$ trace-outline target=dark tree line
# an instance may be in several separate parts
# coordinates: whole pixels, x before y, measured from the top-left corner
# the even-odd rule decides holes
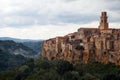
[[[4,72],[0,72],[0,80],[120,80],[120,66],[116,66],[113,64],[103,64],[96,62],[90,62],[87,64],[80,63],[72,64],[70,62],[62,60],[58,60],[54,61],[56,60],[51,61],[38,59],[38,60],[29,59],[29,60],[25,62],[25,63],[20,66],[17,67],[12,70]]]

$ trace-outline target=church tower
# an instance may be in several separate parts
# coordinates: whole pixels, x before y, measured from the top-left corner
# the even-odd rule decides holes
[[[99,29],[102,30],[106,30],[110,27],[108,27],[107,16],[107,12],[103,12],[101,13],[100,22]]]

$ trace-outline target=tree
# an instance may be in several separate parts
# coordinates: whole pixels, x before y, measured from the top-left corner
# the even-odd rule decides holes
[[[73,70],[73,66],[70,62],[61,60],[59,61],[58,62],[56,66],[57,67],[56,71],[61,75],[68,71],[72,71]]]
[[[51,67],[50,61],[46,60],[40,60],[36,61],[36,66],[43,69],[50,69]]]
[[[114,74],[107,74],[109,75],[105,75],[103,78],[103,80],[120,80],[120,77]]]

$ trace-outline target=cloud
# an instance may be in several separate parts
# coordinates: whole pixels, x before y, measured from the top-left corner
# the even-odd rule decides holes
[[[110,3],[108,3],[106,4],[107,8],[112,11],[120,11],[120,1],[118,0],[113,0],[115,1],[109,0],[106,1]]]
[[[96,15],[92,15],[86,14],[87,15],[79,14],[74,14],[65,13],[57,15],[54,21],[58,21],[56,23],[60,22],[63,23],[70,23],[77,24],[81,24],[86,23],[84,24],[89,23],[95,21],[99,19]]]
[[[22,0],[18,1],[14,0],[8,1],[10,0],[2,0],[0,1],[1,5],[1,9],[0,7],[1,14],[1,18],[0,25],[2,22],[2,27],[3,25],[3,24],[9,26],[13,26],[13,27],[26,25],[27,26],[36,24],[43,25],[55,24],[77,23],[86,23],[94,21],[98,19],[97,17],[100,13],[101,11],[106,10],[109,12],[113,13],[115,13],[110,15],[112,19],[111,20],[119,22],[120,17],[117,15],[117,19],[116,17],[112,17],[115,15],[114,14],[118,14],[120,13],[119,7],[120,1],[118,0],[111,1],[107,0],[93,0],[91,3],[91,0],[86,0],[88,1],[82,0],[47,0],[27,0]],[[10,21],[8,21],[8,18],[12,20]],[[71,3],[68,3],[69,2]]]
[[[21,36],[18,37],[24,38],[26,37],[31,38],[39,38],[36,36],[38,32],[41,36],[44,35],[47,37],[39,37],[40,38],[44,38],[45,40],[48,36],[48,39],[50,36],[53,37],[52,35],[59,35],[57,32],[60,30],[55,28],[63,27],[63,33],[62,30],[61,31],[63,34],[67,33],[68,32],[64,31],[64,29],[70,29],[76,26],[91,25],[91,23],[98,21],[101,14],[101,11],[107,11],[108,13],[108,18],[110,23],[114,23],[118,26],[120,26],[116,24],[120,23],[120,15],[119,17],[120,11],[120,0],[91,0],[69,0],[0,0],[0,28],[2,28],[2,30],[0,29],[2,31],[6,30],[6,33],[9,33],[4,35],[5,36],[12,36],[17,37],[19,36],[15,36],[15,34],[22,35]],[[46,35],[47,31],[49,32],[51,31],[55,31],[54,29],[56,29],[56,32],[53,33],[55,34],[48,34],[49,36]],[[25,34],[24,37],[22,33],[24,32],[30,33],[30,35]],[[34,28],[36,31],[36,33],[31,32]],[[45,30],[45,28],[50,30],[45,31],[45,34],[43,31]],[[14,34],[14,35],[10,35],[10,33],[14,33]],[[18,33],[20,29],[20,32],[22,29],[22,32]],[[70,32],[70,30],[67,31]],[[53,26],[55,27],[50,27]],[[8,31],[10,30],[11,32]],[[37,24],[37,28],[36,26]],[[50,25],[52,26],[49,26]],[[52,29],[54,30],[51,30]],[[43,33],[40,33],[41,32]],[[33,34],[35,35],[32,35]],[[31,35],[33,36],[30,36]]]
[[[99,24],[99,22],[92,22],[90,23],[77,25],[75,24],[67,24],[63,26],[64,25],[53,25],[55,26],[51,25],[39,25],[29,26],[29,28],[26,27],[22,28],[18,29],[20,28],[10,27],[5,27],[4,29],[4,27],[0,29],[0,36],[5,37],[9,37],[7,36],[11,37],[25,39],[46,39],[53,38],[57,36],[65,36],[65,35],[70,33],[75,32],[78,30],[76,29],[89,27],[92,28],[98,28]],[[119,28],[120,24],[119,26],[119,23],[111,23],[109,24],[110,28],[112,25],[112,28]]]

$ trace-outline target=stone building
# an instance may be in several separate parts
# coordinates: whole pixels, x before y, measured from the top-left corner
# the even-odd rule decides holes
[[[79,28],[77,32],[66,35],[63,37],[58,37],[44,41],[42,48],[42,56],[43,58],[47,58],[49,60],[53,60],[60,59],[67,60],[74,63],[78,62],[82,62],[87,63],[89,61],[94,61],[101,62],[106,64],[109,63],[113,63],[117,65],[120,65],[120,29],[115,29],[109,28],[109,26],[107,20],[107,14],[106,12],[102,12],[100,19],[100,24],[98,28]]]

